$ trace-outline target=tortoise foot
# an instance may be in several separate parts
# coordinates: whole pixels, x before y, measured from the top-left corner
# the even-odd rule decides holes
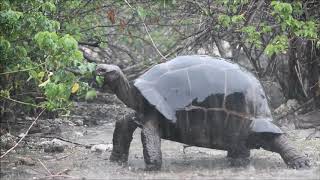
[[[157,164],[146,164],[145,172],[146,171],[159,171],[161,168],[161,164],[159,163]]]
[[[227,157],[229,161],[230,166],[233,167],[245,167],[249,165],[250,163],[250,149],[247,148],[247,147],[239,145],[240,148],[237,148],[235,147],[229,150],[228,149]]]
[[[120,164],[124,164],[127,163],[128,159],[128,154],[124,154],[112,152],[109,159],[111,162],[116,162]]]
[[[299,169],[310,168],[311,166],[310,160],[306,157],[301,157],[297,158],[287,162],[288,167],[295,169]]]

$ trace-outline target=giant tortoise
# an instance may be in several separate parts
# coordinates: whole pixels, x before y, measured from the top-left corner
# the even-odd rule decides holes
[[[142,128],[141,137],[144,159],[146,166],[146,170],[157,170],[161,168],[162,161],[161,144],[161,138],[194,146],[223,150],[228,152],[227,156],[231,159],[237,160],[242,159],[248,159],[250,155],[250,149],[256,149],[263,148],[270,151],[279,153],[287,165],[292,168],[301,168],[310,166],[309,159],[292,146],[283,132],[279,127],[272,123],[272,117],[264,90],[256,77],[239,65],[220,58],[198,55],[180,56],[161,64],[155,65],[131,83],[126,78],[118,66],[105,64],[96,65],[96,75],[104,76],[104,80],[121,101],[137,113],[127,115],[116,123],[113,138],[113,148],[110,161],[127,162],[132,135],[137,127]]]

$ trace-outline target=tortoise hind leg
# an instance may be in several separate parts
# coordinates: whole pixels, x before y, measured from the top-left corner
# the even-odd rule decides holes
[[[161,142],[160,136],[159,123],[156,117],[156,115],[152,114],[148,115],[150,116],[146,116],[147,118],[142,128],[141,135],[141,139],[143,147],[143,151],[144,159],[146,166],[146,170],[149,171],[156,170],[160,170],[162,163]]]
[[[127,115],[126,115],[120,120],[116,122],[115,129],[113,135],[113,147],[112,152],[110,157],[110,161],[122,163],[126,163],[128,159],[130,143],[131,143],[133,133],[138,126],[134,121],[136,117],[137,119],[136,113],[131,113]]]
[[[227,154],[227,158],[229,158],[230,165],[236,167],[245,166],[249,165],[250,161],[250,149],[249,149],[244,145],[234,148],[230,149]]]
[[[273,152],[279,153],[282,158],[287,165],[291,168],[297,169],[310,167],[310,160],[293,146],[288,139],[284,134],[261,134],[259,139],[260,139],[258,143],[262,145],[260,147]]]
[[[288,139],[285,135],[281,134],[274,137],[270,142],[268,147],[271,151],[279,153],[282,158],[289,167],[292,168],[296,169],[310,167],[310,161],[306,156],[301,154],[296,148],[292,146]]]

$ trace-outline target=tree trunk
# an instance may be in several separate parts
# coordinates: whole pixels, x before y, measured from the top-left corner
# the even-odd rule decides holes
[[[308,60],[308,85],[309,85],[308,89],[311,96],[312,97],[314,98],[314,104],[315,108],[320,108],[320,48],[318,48],[316,47],[316,43],[310,40],[307,42],[306,55],[306,56]]]
[[[298,62],[301,57],[303,57],[303,48],[300,47],[304,45],[299,40],[295,39],[294,40],[290,41],[289,52],[289,60],[288,64],[289,68],[288,85],[287,96],[290,99],[296,99],[300,101],[305,101],[307,97],[303,88],[302,79],[302,74],[298,72],[300,71],[297,69],[301,69],[301,67],[299,67]],[[300,75],[300,80],[299,78]]]

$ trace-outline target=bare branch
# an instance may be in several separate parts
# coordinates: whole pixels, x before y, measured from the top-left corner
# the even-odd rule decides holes
[[[45,110],[46,109],[43,109],[36,118],[31,124],[27,130],[20,139],[13,147],[8,150],[2,155],[1,154],[0,159],[2,159],[4,157],[14,149],[15,149],[22,140],[26,137],[30,130],[37,121],[42,114]]]

